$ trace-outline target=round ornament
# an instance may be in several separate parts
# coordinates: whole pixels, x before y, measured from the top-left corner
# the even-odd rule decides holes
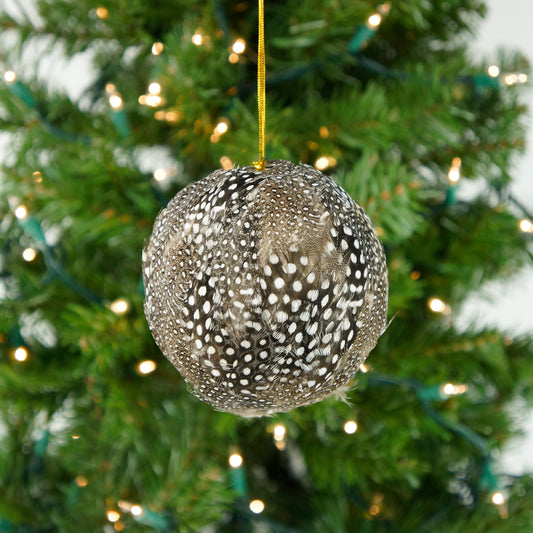
[[[247,417],[267,415],[318,402],[346,386],[375,345],[386,326],[388,287],[386,261],[382,246],[365,212],[331,179],[310,166],[275,160],[267,163],[264,171],[251,167],[220,170],[180,191],[158,215],[149,241],[143,252],[146,317],[154,338],[161,350],[189,384],[194,395],[218,409]]]

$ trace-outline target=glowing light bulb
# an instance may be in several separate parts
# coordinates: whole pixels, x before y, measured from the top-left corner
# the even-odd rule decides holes
[[[448,178],[450,182],[455,184],[459,181],[460,177],[460,172],[458,168],[456,167],[451,167],[448,173]]]
[[[327,169],[330,165],[329,164],[329,158],[326,156],[320,156],[315,162],[315,168],[319,170],[323,170]]]
[[[202,45],[203,41],[204,40],[202,35],[198,32],[197,32],[192,36],[191,40],[194,45],[198,46]]]
[[[124,299],[118,299],[116,300],[110,304],[110,310],[116,314],[122,314],[126,313],[129,309],[129,303]]]
[[[265,506],[264,502],[258,499],[257,499],[250,502],[249,507],[252,512],[256,514],[259,514],[263,512],[265,508]]]
[[[88,479],[83,476],[80,475],[76,477],[75,481],[78,487],[84,487],[88,485]]]
[[[369,367],[366,364],[362,363],[359,368],[359,370],[363,373],[367,373],[369,371]]]
[[[157,95],[160,94],[161,90],[161,86],[160,84],[156,82],[153,82],[149,84],[148,88],[148,92],[153,95]]]
[[[109,521],[113,523],[118,521],[120,518],[120,514],[116,511],[112,510],[108,510],[107,513],[107,518]]]
[[[489,75],[490,76],[494,78],[499,76],[500,72],[500,70],[498,66],[496,65],[492,65],[488,67],[487,71]]]
[[[152,46],[151,53],[156,56],[162,53],[164,47],[163,43],[159,42],[155,42]]]
[[[133,505],[130,511],[132,515],[136,516],[140,516],[143,514],[143,510],[141,506],[137,505]]]
[[[13,355],[14,359],[19,362],[23,362],[27,360],[29,353],[28,355],[28,350],[24,347],[19,347],[14,350]]]
[[[155,180],[160,182],[166,180],[168,176],[167,171],[163,168],[158,168],[153,172],[153,176]]]
[[[378,27],[382,21],[382,17],[379,13],[375,13],[369,17],[367,23],[369,27],[373,29]]]
[[[70,437],[74,440],[78,440],[80,439],[80,435],[75,434]]]
[[[241,455],[237,453],[233,453],[235,454],[230,455],[229,460],[228,458],[229,465],[233,468],[239,468],[243,463],[243,459]]]
[[[117,93],[116,94],[112,94],[109,98],[109,103],[112,108],[117,110],[121,108],[123,104],[123,101],[121,96]]]
[[[504,83],[509,86],[516,84],[518,81],[518,76],[516,75],[517,74],[511,73],[504,76]]]
[[[533,223],[528,219],[522,219],[519,223],[520,230],[525,233],[529,233],[533,232]]]
[[[24,219],[28,214],[28,212],[27,207],[23,205],[19,205],[15,210],[15,216],[20,220]]]
[[[146,360],[141,362],[137,365],[137,369],[140,374],[146,375],[151,373],[156,370],[157,366],[155,362],[151,360]]]
[[[238,39],[233,43],[232,47],[232,51],[237,54],[241,54],[245,51],[246,47],[246,42],[242,39]]]
[[[233,64],[238,63],[240,58],[239,59],[239,55],[235,53],[231,53],[228,58],[228,61]]]
[[[5,82],[10,83],[14,82],[16,80],[16,76],[15,72],[9,70],[9,71],[4,72],[4,75],[3,75]]]
[[[225,156],[224,156],[220,159],[220,163],[221,165],[224,170],[228,170],[234,167],[232,160],[229,157]]]
[[[527,82],[528,78],[527,74],[521,73],[519,74],[518,75],[518,83],[520,83],[522,84]]]
[[[358,426],[356,422],[352,420],[348,420],[344,425],[344,431],[348,434],[354,434],[357,430]]]
[[[496,505],[500,505],[504,504],[505,500],[505,499],[504,495],[500,492],[496,492],[494,493],[493,493],[491,498],[492,502]]]
[[[228,131],[229,127],[229,126],[228,122],[223,120],[219,122],[216,126],[214,130],[214,133],[218,135],[222,135],[226,133]]]
[[[109,13],[107,9],[105,7],[101,6],[96,9],[96,16],[97,14],[98,18],[103,19],[107,18]]]
[[[33,261],[36,257],[37,253],[36,252],[33,248],[27,248],[22,252],[22,256],[25,261],[29,262]]]
[[[283,440],[286,434],[286,430],[285,426],[281,424],[277,424],[274,428],[273,432],[274,434],[274,440],[279,441]]]
[[[436,313],[442,313],[446,310],[446,305],[443,301],[438,298],[432,298],[428,301],[428,305],[431,310]]]

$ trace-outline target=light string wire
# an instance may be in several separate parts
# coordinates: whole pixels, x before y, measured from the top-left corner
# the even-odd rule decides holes
[[[258,0],[258,55],[257,78],[258,122],[259,120],[259,161],[252,163],[256,169],[261,171],[265,170],[265,135],[266,113],[266,98],[265,75],[265,54],[264,31],[264,0]]]

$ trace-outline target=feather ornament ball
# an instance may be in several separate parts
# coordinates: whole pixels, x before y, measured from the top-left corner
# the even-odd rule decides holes
[[[143,252],[143,269],[145,292],[145,313],[153,337],[163,353],[183,376],[195,396],[219,410],[247,417],[269,415],[320,401],[345,387],[365,360],[386,327],[388,288],[386,261],[383,248],[367,215],[333,180],[308,165],[297,165],[281,160],[268,161],[264,172],[252,167],[219,170],[181,190],[159,214],[155,222],[152,235]]]

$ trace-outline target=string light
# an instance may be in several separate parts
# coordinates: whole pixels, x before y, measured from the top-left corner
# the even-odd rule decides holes
[[[265,505],[263,501],[258,499],[254,499],[256,500],[252,500],[249,504],[249,507],[252,512],[256,514],[259,514],[263,512],[265,508]]]
[[[109,96],[109,103],[112,108],[116,110],[118,110],[122,108],[123,102],[121,95],[118,93],[116,93]]]
[[[22,205],[20,205],[15,209],[14,213],[17,219],[21,220],[25,218],[28,214],[28,210],[26,206]]]
[[[229,157],[225,156],[224,156],[220,158],[220,163],[223,169],[226,170],[232,169],[234,166],[233,162],[232,161]]]
[[[203,44],[204,39],[201,33],[198,32],[200,31],[196,31],[194,35],[192,36],[191,40],[194,45],[199,46]]]
[[[444,313],[445,309],[446,309],[446,305],[441,299],[437,298],[430,298],[428,301],[428,306],[431,310],[432,311],[436,313]]]
[[[131,514],[134,516],[141,516],[143,513],[143,509],[141,506],[137,505],[133,505],[130,510]]]
[[[75,435],[71,435],[71,438],[74,440],[78,440],[80,439],[80,435],[74,434]]]
[[[34,178],[35,183],[42,183],[42,175],[40,171],[34,171],[32,174],[33,180]]]
[[[491,499],[492,503],[499,506],[504,504],[505,503],[505,499],[504,495],[501,492],[497,491],[499,492],[494,492],[491,497]]]
[[[156,370],[157,366],[155,362],[151,360],[146,360],[141,362],[137,365],[137,369],[140,374],[145,375],[149,374]]]
[[[153,82],[149,84],[148,88],[148,92],[153,95],[157,95],[160,94],[161,90],[161,85],[157,82]]]
[[[460,170],[461,166],[461,159],[458,157],[454,157],[452,161],[452,164],[448,173],[448,177],[449,181],[452,185],[456,184],[459,180],[461,176]]]
[[[441,391],[442,395],[447,396],[454,396],[464,394],[468,390],[468,386],[463,384],[457,385],[450,383],[446,383],[441,387]]]
[[[490,76],[494,78],[498,77],[500,73],[500,71],[499,67],[495,65],[492,65],[488,67],[487,71],[489,75]]]
[[[232,468],[238,468],[242,466],[243,462],[243,458],[240,454],[236,453],[233,453],[229,458],[228,460],[229,464]]]
[[[315,162],[315,168],[319,170],[324,170],[328,168],[329,164],[328,157],[324,156],[320,156]]]
[[[359,368],[359,370],[363,373],[367,373],[370,369],[365,363],[362,363]]]
[[[228,58],[228,61],[233,64],[238,63],[240,59],[240,56],[236,53],[231,53]]]
[[[122,314],[126,313],[129,309],[129,303],[124,299],[118,299],[116,300],[110,304],[110,310],[116,314]]]
[[[97,14],[98,18],[103,19],[107,18],[109,13],[107,9],[105,7],[101,6],[96,9],[96,16]]]
[[[241,54],[245,51],[246,47],[246,42],[242,39],[238,39],[233,43],[232,47],[232,51],[236,54]]]
[[[519,227],[522,232],[527,233],[532,233],[533,231],[533,223],[528,219],[521,219],[519,223]]]
[[[373,13],[368,19],[367,22],[367,26],[372,29],[374,29],[378,27],[381,23],[382,22],[382,18],[381,14],[377,13]]]
[[[19,347],[14,350],[13,355],[14,359],[19,362],[23,362],[27,360],[29,355],[28,350],[24,347]]]
[[[168,176],[167,173],[166,169],[162,168],[158,168],[153,172],[153,176],[155,180],[160,182],[166,180]]]
[[[11,83],[15,81],[16,80],[16,76],[15,72],[9,70],[5,72],[4,73],[3,77],[6,83]]]
[[[352,420],[348,420],[344,425],[344,429],[345,433],[350,434],[354,434],[357,430],[358,426],[356,422]]]
[[[106,514],[107,516],[108,521],[112,522],[112,523],[116,522],[120,519],[120,515],[117,511],[113,510],[108,510]]]
[[[76,477],[75,481],[77,486],[82,488],[87,486],[88,485],[88,481],[86,477],[80,475]]]
[[[159,42],[154,42],[151,49],[151,53],[156,56],[161,54],[164,49],[164,47],[163,43]]]
[[[225,134],[229,129],[229,123],[227,119],[223,119],[219,121],[219,122],[216,126],[213,133],[220,136],[221,135]]]
[[[273,432],[274,438],[274,440],[279,442],[280,441],[284,440],[286,433],[286,427],[282,424],[277,424],[274,428]]]
[[[32,248],[25,248],[22,253],[22,257],[25,261],[30,262],[31,262],[36,258],[37,252]]]

